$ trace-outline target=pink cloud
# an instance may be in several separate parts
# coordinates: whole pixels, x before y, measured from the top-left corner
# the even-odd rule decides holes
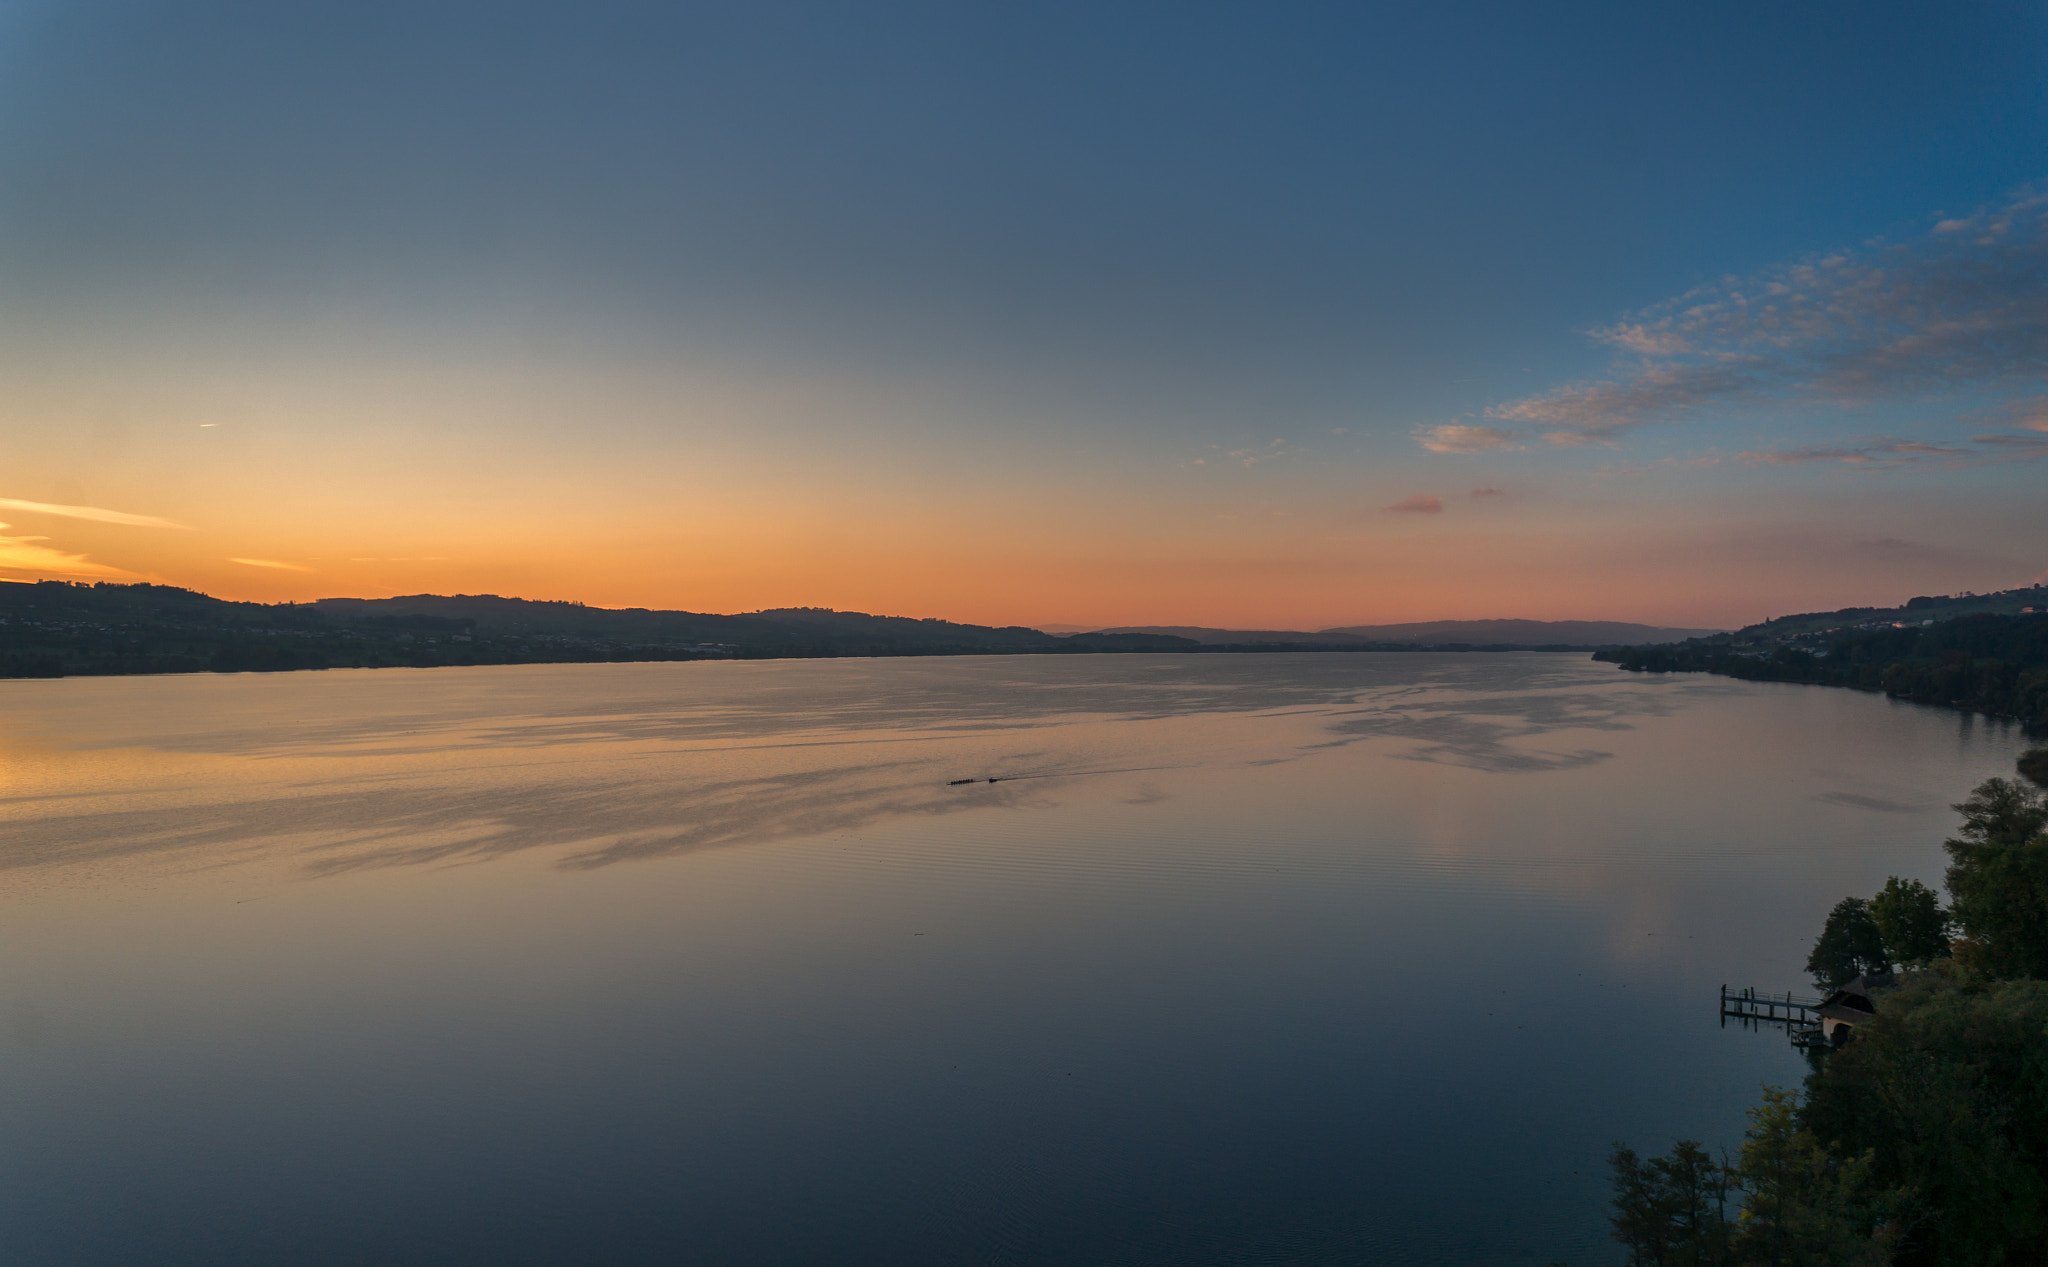
[[[1443,503],[1438,497],[1418,494],[1385,508],[1388,512],[1435,514],[1442,513]]]
[[[2028,430],[2039,432],[2048,432],[2048,397],[2033,397],[2012,402],[2008,407],[2013,425]]]

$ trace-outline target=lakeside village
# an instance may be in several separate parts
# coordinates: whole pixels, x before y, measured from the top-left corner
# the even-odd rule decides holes
[[[1785,645],[1809,644],[1805,649],[1819,658],[1829,653],[1829,640],[1844,634],[1884,630],[1928,628],[1939,623],[1933,616],[1916,619],[1872,619],[1830,627],[1792,636],[1785,640]],[[2016,615],[2031,616],[2048,613],[2048,607],[2026,605],[2018,608]]]
[[[1893,877],[1872,898],[1845,897],[1829,912],[1806,964],[1816,995],[1721,987],[1721,1024],[1780,1028],[1805,1052],[1811,1070],[1800,1091],[1765,1086],[1738,1152],[1714,1157],[1696,1140],[1680,1140],[1667,1155],[1646,1157],[1619,1143],[1609,1158],[1613,1174],[1612,1234],[1627,1250],[1629,1267],[1968,1267],[2048,1263],[2048,917],[2048,749],[2038,746],[2019,758],[2016,778],[1992,778],[1954,807],[1963,820],[1945,849],[1947,905],[1926,885]]]
[[[1597,651],[1594,658],[1634,672],[1703,672],[1742,679],[1836,686],[1882,693],[1892,698],[2016,720],[2036,733],[2048,733],[2048,585],[1996,593],[1914,598],[1899,609],[1862,608],[1780,617],[1739,631],[1670,644]]]

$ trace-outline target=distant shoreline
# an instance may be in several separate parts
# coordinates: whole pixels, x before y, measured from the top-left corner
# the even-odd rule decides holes
[[[1058,636],[1022,626],[996,627],[805,608],[732,615],[603,608],[497,597],[420,595],[397,599],[330,599],[304,604],[239,603],[168,585],[0,582],[0,678],[25,679],[403,667],[1034,654],[1209,654],[1538,651],[1582,654],[1621,643],[1531,642],[1369,641],[1352,636],[1289,640],[1206,641],[1156,632],[1114,631]]]
[[[1192,648],[1098,648],[1069,651],[1044,650],[862,651],[773,654],[596,656],[543,658],[414,658],[369,661],[256,665],[233,667],[204,664],[174,667],[64,667],[52,672],[44,666],[23,666],[0,659],[0,683],[120,677],[173,677],[251,673],[306,673],[336,670],[447,669],[518,666],[684,663],[754,663],[811,660],[875,660],[984,657],[1168,655],[1408,654],[1448,655],[1495,654],[1557,654],[1584,655],[1601,649],[1581,646],[1443,645],[1332,646],[1325,644],[1204,645]]]
[[[1653,673],[1698,672],[1740,679],[1841,687],[1885,694],[1889,697],[2017,721],[2030,735],[2048,735],[2048,613],[2029,607],[2012,614],[1978,611],[1920,622],[1868,621],[1812,630],[1793,621],[1670,646],[1600,649],[1593,656],[1627,671]]]

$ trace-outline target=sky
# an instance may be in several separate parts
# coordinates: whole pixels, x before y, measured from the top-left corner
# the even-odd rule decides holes
[[[1372,4],[432,3],[309,5],[0,0],[0,577],[162,582],[250,600],[467,592],[716,612],[809,605],[999,624],[1193,624],[1275,629],[1500,616],[1731,627],[1779,614],[2033,583],[2048,569],[2048,18],[2038,4]]]

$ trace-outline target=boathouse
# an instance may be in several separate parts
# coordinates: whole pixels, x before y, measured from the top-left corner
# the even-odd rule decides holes
[[[1877,998],[1894,984],[1892,973],[1863,974],[1841,984],[1824,999],[1816,1011],[1820,1024],[1822,1037],[1831,1045],[1838,1046],[1847,1041],[1856,1026],[1867,1022],[1875,1016]]]

